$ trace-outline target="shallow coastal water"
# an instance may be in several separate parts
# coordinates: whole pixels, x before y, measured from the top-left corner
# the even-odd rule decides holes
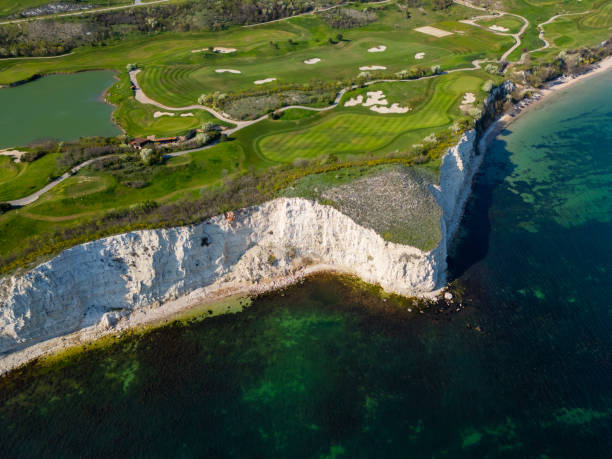
[[[22,146],[34,141],[43,139],[74,140],[83,136],[113,136],[122,132],[111,120],[113,107],[102,100],[101,95],[114,81],[111,71],[96,71],[62,75],[50,75],[17,87],[0,89],[0,148]]]
[[[521,118],[497,139],[487,154],[450,260],[452,271],[464,288],[463,309],[430,307],[421,313],[413,303],[382,297],[353,281],[322,275],[278,294],[261,297],[243,312],[168,326],[61,357],[44,365],[31,365],[0,382],[0,456],[136,455],[201,457],[607,457],[612,446],[612,325],[610,291],[612,276],[612,78],[611,72],[582,82]]]

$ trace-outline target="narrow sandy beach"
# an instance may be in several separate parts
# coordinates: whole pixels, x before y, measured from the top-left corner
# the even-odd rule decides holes
[[[594,68],[583,74],[573,77],[562,77],[551,82],[544,88],[535,93],[534,97],[520,102],[512,113],[505,114],[494,122],[489,127],[481,139],[478,146],[480,151],[484,152],[492,140],[504,129],[525,114],[531,109],[538,106],[542,102],[549,99],[550,96],[566,89],[574,85],[579,82],[607,71],[612,71],[612,56],[609,56],[597,64]]]

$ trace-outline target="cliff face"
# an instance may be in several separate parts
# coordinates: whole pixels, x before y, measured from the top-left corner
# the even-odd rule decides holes
[[[9,353],[37,342],[98,324],[107,327],[135,309],[156,306],[188,294],[203,296],[256,286],[261,282],[277,279],[300,272],[305,265],[319,264],[355,274],[367,282],[378,283],[387,291],[408,295],[419,295],[444,286],[446,270],[447,245],[458,224],[480,156],[474,156],[475,134],[472,130],[455,146],[443,158],[439,185],[431,189],[443,211],[441,241],[433,251],[425,252],[413,247],[386,242],[374,231],[360,226],[348,217],[333,208],[299,198],[282,198],[188,227],[133,232],[110,237],[73,247],[23,275],[0,280],[0,353]]]

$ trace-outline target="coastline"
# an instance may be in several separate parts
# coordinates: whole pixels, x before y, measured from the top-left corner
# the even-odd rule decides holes
[[[584,73],[574,77],[563,76],[550,82],[543,88],[538,90],[535,95],[518,103],[512,113],[507,113],[501,116],[489,126],[479,141],[478,148],[481,153],[484,153],[489,145],[498,134],[515,121],[543,102],[550,99],[551,96],[573,86],[577,83],[607,71],[612,71],[612,56],[608,56],[596,64],[595,66]]]
[[[209,316],[238,311],[227,307],[227,301],[232,298],[243,298],[264,293],[274,292],[302,281],[305,277],[319,273],[355,274],[327,264],[315,264],[284,275],[269,278],[256,284],[238,283],[210,294],[194,292],[164,303],[162,308],[157,304],[135,310],[115,323],[107,323],[106,328],[96,324],[73,332],[69,334],[49,339],[21,349],[0,358],[0,376],[35,359],[57,353],[68,348],[85,344],[109,335],[118,335],[129,330],[136,329],[175,320],[179,316],[208,306],[214,312]],[[477,169],[487,146],[501,131],[529,109],[549,96],[584,79],[612,69],[612,57],[608,57],[591,70],[575,78],[562,78],[552,85],[538,92],[539,96],[517,106],[518,113],[511,115],[504,115],[490,125],[479,141],[478,148],[481,152],[476,168]],[[432,292],[425,296],[434,297],[444,292],[444,288]],[[466,193],[469,197],[470,190]]]

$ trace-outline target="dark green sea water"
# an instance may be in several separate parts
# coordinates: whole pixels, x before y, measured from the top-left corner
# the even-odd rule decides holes
[[[612,434],[612,73],[590,79],[520,119],[498,138],[486,157],[451,258],[451,270],[464,289],[464,309],[430,307],[420,314],[414,305],[392,297],[385,300],[355,282],[328,276],[313,278],[280,294],[259,298],[244,312],[164,327],[66,357],[47,365],[32,365],[0,381],[0,457],[94,456],[201,457],[520,457],[610,457]]]
[[[114,108],[102,100],[101,94],[115,82],[111,71],[96,71],[62,75],[51,75],[17,87],[0,89],[0,148],[23,146],[33,141],[45,139],[72,140],[87,136],[114,136],[122,132],[111,120],[111,115]]]

